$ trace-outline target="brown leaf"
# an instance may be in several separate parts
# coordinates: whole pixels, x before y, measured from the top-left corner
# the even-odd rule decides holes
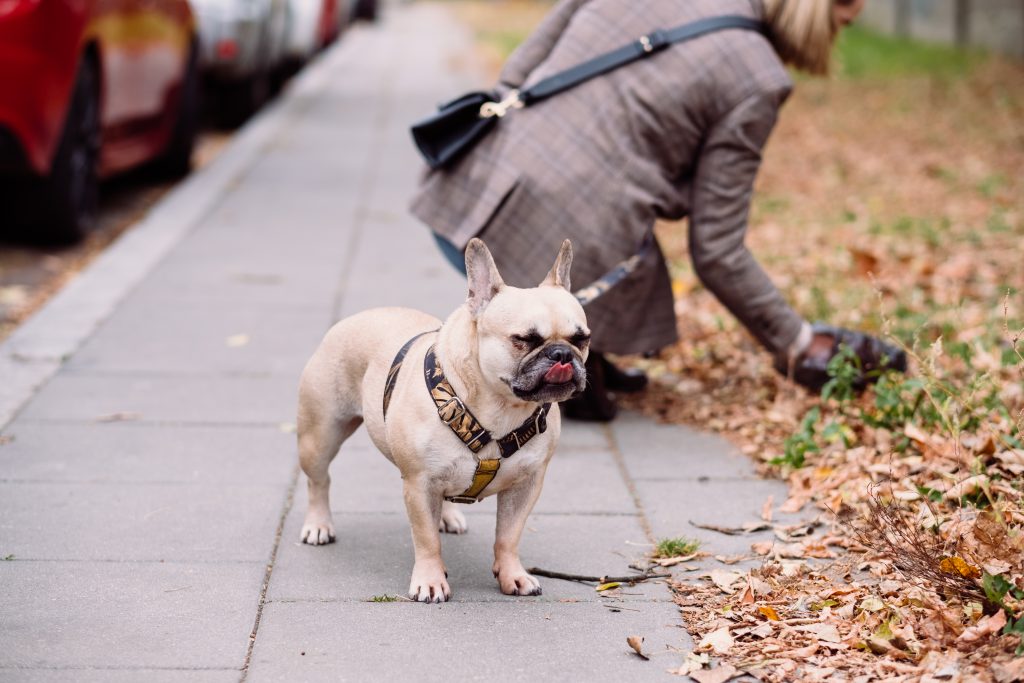
[[[773,607],[764,605],[758,607],[758,612],[762,615],[767,619],[771,621],[779,621],[780,619],[779,615]]]
[[[997,632],[1005,626],[1007,621],[1005,610],[1001,610],[995,614],[984,618],[976,624],[964,630],[957,639],[957,643],[968,644],[973,644],[985,639]]]
[[[642,645],[645,637],[641,636],[632,635],[627,637],[627,643],[639,657],[645,660],[649,660],[649,656],[645,655],[642,651]]]
[[[1024,658],[1019,657],[1006,662],[996,662],[991,665],[991,671],[997,683],[1011,683],[1024,680]]]
[[[722,655],[727,654],[734,645],[734,640],[728,627],[723,627],[705,635],[698,645],[699,650],[711,649],[717,654]]]
[[[741,596],[740,600],[740,604],[752,604],[755,602],[755,598],[753,588],[749,584],[744,590]]]
[[[732,665],[721,663],[713,669],[703,669],[695,671],[689,673],[689,676],[700,683],[724,683],[738,676],[742,673]]]
[[[772,509],[774,502],[774,496],[770,495],[765,501],[762,508],[761,513],[761,519],[767,522],[772,522]]]

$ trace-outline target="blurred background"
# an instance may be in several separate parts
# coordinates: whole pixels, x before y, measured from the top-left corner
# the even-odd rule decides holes
[[[862,304],[878,289],[905,293],[892,317],[907,329],[972,330],[1001,310],[1007,293],[1016,296],[1024,286],[1019,249],[1024,208],[1024,0],[869,0],[862,22],[845,32],[838,46],[838,66],[830,79],[801,78],[769,144],[756,196],[750,245],[806,315],[869,329],[881,326],[881,312]],[[285,86],[288,78],[344,36],[354,21],[376,21],[380,0],[59,0],[0,0],[0,339],[189,172],[212,162],[233,133]],[[552,6],[543,0],[433,0],[451,8],[476,35],[479,58],[492,80],[503,61]],[[660,232],[672,262],[677,294],[685,293],[681,320],[693,341],[733,325],[690,272],[684,231],[661,225]]]
[[[279,93],[289,78],[343,36],[353,22],[377,20],[377,0],[0,0],[0,340],[102,249],[144,214],[149,207],[189,173],[212,162],[237,129]]]

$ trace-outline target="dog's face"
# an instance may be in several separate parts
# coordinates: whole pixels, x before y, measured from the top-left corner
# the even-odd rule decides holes
[[[569,274],[572,258],[571,243],[565,241],[549,274],[539,286],[529,290],[505,286],[483,241],[473,239],[467,247],[466,260],[470,294],[468,301],[470,312],[476,322],[478,361],[486,382],[495,390],[509,392],[520,400],[535,402],[555,402],[564,400],[583,390],[586,383],[584,364],[589,348],[590,333],[582,307],[571,293]]]

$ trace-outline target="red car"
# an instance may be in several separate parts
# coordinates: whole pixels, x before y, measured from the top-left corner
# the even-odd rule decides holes
[[[196,25],[187,0],[0,0],[0,190],[4,190],[0,211],[0,229],[26,222],[32,225],[31,237],[36,241],[71,242],[83,236],[95,223],[99,179],[155,159],[170,173],[183,174],[189,170],[199,117]]]

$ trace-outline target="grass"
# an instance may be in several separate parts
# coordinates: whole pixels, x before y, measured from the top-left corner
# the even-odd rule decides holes
[[[966,50],[951,46],[885,35],[861,26],[854,25],[844,30],[837,41],[836,56],[839,65],[838,74],[848,78],[882,78],[898,76],[923,75],[934,77],[959,77],[968,74],[972,68],[985,59],[985,53],[978,50]]]
[[[700,546],[700,541],[684,537],[662,539],[656,544],[654,552],[654,557],[659,558],[669,558],[690,555],[696,552]]]
[[[385,594],[381,595],[372,596],[368,601],[374,603],[386,603],[397,602],[401,600],[400,596],[390,595]]]

